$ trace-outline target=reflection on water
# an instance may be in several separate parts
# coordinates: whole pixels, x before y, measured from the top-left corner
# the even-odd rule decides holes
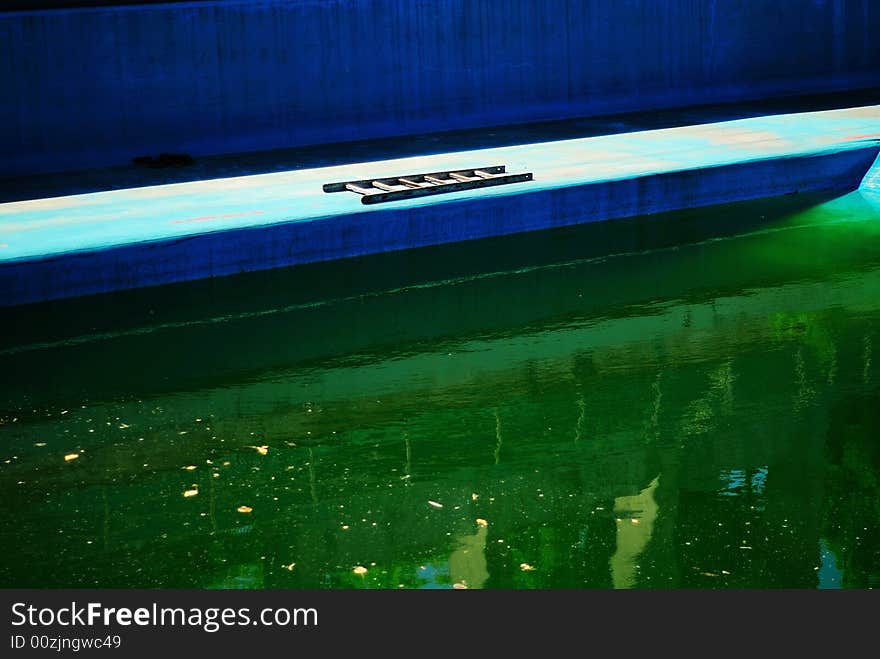
[[[659,482],[659,475],[651,484],[637,495],[617,497],[614,504],[617,525],[616,550],[610,561],[612,580],[614,588],[632,588],[637,583],[638,559],[651,539],[654,523],[659,508],[653,496]]]
[[[41,587],[420,588],[873,587],[880,581],[880,382],[875,356],[880,311],[880,206],[861,192],[832,200],[796,197],[569,229],[284,271],[57,303],[6,314],[0,346],[0,452],[3,585]]]

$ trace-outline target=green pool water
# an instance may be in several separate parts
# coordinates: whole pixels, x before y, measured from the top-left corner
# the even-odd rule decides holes
[[[880,200],[857,192],[839,198],[791,197],[373,257],[339,263],[69,301],[3,312],[0,400],[0,585],[7,587],[407,588],[858,588],[880,586]]]

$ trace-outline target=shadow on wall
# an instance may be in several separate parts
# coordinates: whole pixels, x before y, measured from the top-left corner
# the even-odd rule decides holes
[[[682,0],[611,3],[601,0],[510,0],[501,12],[491,0],[416,2],[409,0],[268,0],[258,3],[216,0],[208,2],[0,14],[0,74],[9,102],[0,105],[0,177],[125,163],[144,153],[183,152],[198,156],[597,115],[601,114],[863,88],[880,84],[880,49],[869,35],[880,30],[880,5],[870,0],[855,0],[820,3],[738,2],[731,0]]]

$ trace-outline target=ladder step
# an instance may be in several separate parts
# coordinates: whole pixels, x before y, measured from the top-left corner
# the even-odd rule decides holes
[[[425,175],[425,180],[438,185],[443,185],[453,182],[447,179],[442,179],[435,176],[429,175]]]
[[[388,191],[393,191],[397,190],[408,189],[408,186],[404,185],[390,185],[381,181],[372,181],[373,187],[383,190]]]
[[[397,179],[406,185],[416,188],[425,187],[432,187],[433,185],[432,183],[424,181],[419,182],[405,177]]]
[[[374,189],[362,187],[354,183],[345,183],[345,189],[364,195],[367,195],[375,193]]]

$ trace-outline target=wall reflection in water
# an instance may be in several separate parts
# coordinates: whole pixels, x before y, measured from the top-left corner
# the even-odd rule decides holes
[[[2,582],[7,586],[62,587],[426,588],[868,587],[880,580],[880,377],[876,357],[880,303],[880,215],[860,192],[840,198],[779,200],[492,241],[287,272],[55,304],[16,312],[0,345],[0,367],[16,376],[0,384]]]

